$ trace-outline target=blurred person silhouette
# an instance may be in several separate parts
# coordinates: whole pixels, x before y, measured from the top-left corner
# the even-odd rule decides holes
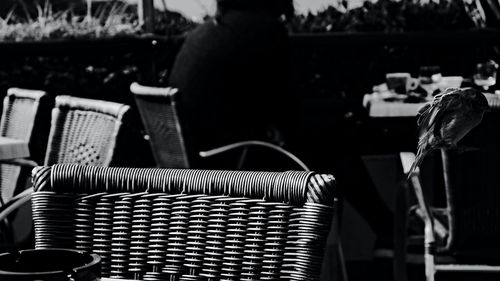
[[[307,164],[322,172],[332,173],[336,177],[340,191],[351,204],[366,220],[379,237],[377,247],[383,246],[392,247],[392,214],[379,195],[358,152],[350,149],[350,134],[346,132],[346,146],[335,148],[329,147],[325,150],[311,147],[303,149],[305,136],[295,129],[299,107],[297,99],[288,88],[289,70],[288,35],[283,21],[294,14],[293,0],[218,0],[216,15],[199,26],[188,34],[175,60],[170,76],[170,85],[180,90],[179,98],[182,105],[191,142],[189,145],[196,151],[206,150],[233,142],[251,139],[270,141],[282,145],[292,152],[303,152]],[[235,160],[227,164],[218,162],[216,168],[234,168]],[[264,155],[255,167],[262,167],[262,162],[269,163],[271,159]],[[210,163],[208,168],[213,167],[214,163]],[[327,162],[329,166],[321,166]]]
[[[252,139],[273,142],[282,145],[288,130],[286,117],[291,109],[292,97],[287,96],[288,44],[288,34],[281,20],[294,13],[292,0],[217,0],[217,14],[190,32],[176,57],[169,79],[170,85],[180,90],[179,98],[182,105],[187,131],[191,141],[189,145],[196,151],[206,150],[233,142]],[[218,168],[234,168],[234,162],[232,158],[226,165],[219,160]],[[224,159],[229,159],[225,154]]]

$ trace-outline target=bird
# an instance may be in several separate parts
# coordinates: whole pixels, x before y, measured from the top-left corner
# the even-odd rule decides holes
[[[417,150],[417,154],[408,174],[408,180],[415,172],[416,168],[420,166],[423,160],[427,154],[436,149],[447,148],[445,149],[457,148],[457,144],[468,132],[481,123],[485,112],[489,109],[488,101],[482,92],[473,88],[446,88],[444,91],[436,95],[432,101],[420,108],[417,114],[417,120],[419,140]]]

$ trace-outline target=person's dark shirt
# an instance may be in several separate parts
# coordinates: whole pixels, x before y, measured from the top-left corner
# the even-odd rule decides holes
[[[180,90],[179,95],[191,143],[196,151],[205,150],[236,141],[252,139],[267,140],[268,127],[284,127],[286,117],[287,71],[288,54],[287,50],[288,38],[285,28],[278,20],[265,13],[229,11],[216,21],[210,20],[199,26],[188,35],[176,58],[170,77],[170,84]]]

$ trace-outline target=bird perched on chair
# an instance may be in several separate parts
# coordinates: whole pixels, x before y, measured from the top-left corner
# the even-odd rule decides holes
[[[419,139],[416,158],[410,169],[408,177],[412,175],[417,167],[421,164],[426,155],[433,150],[443,148],[453,148],[457,147],[457,142],[461,140],[466,134],[481,122],[485,112],[489,107],[487,100],[483,94],[478,90],[471,88],[448,88],[434,97],[433,101],[425,105],[418,111],[417,118],[417,122],[419,133]]]

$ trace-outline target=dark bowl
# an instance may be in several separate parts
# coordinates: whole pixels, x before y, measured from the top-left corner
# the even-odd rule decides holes
[[[0,254],[0,280],[10,281],[51,280],[51,281],[68,280],[72,278],[76,281],[92,281],[99,280],[100,275],[101,258],[95,254],[90,254],[82,251],[67,249],[51,248],[53,249],[42,249],[24,250],[17,252],[6,253]]]

